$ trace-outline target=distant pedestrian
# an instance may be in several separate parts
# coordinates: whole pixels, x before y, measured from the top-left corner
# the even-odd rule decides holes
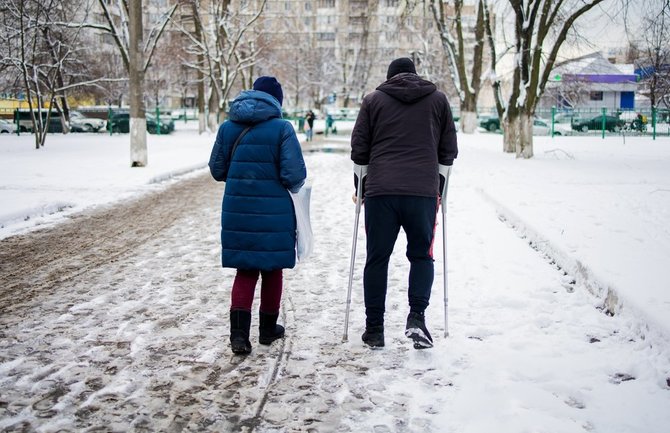
[[[424,313],[429,303],[434,275],[434,268],[432,252],[440,187],[439,165],[451,166],[457,155],[456,130],[450,106],[445,94],[437,90],[434,84],[417,76],[413,61],[407,57],[393,60],[388,69],[387,80],[364,98],[352,133],[351,144],[351,158],[355,164],[369,166],[363,186],[367,243],[367,254],[363,280],[366,312],[366,329],[362,337],[364,343],[374,348],[384,346],[384,320],[389,260],[400,229],[404,228],[407,238],[407,257],[410,263],[408,295],[410,311],[407,318],[405,335],[413,340],[415,348],[427,348],[433,345],[432,337],[426,327]]]
[[[327,137],[329,133],[332,132],[334,133],[334,121],[333,117],[331,113],[326,114],[325,125],[325,129],[324,133]]]
[[[216,180],[226,182],[222,205],[221,222],[222,266],[237,269],[231,293],[230,320],[230,339],[232,351],[237,354],[249,354],[252,348],[249,338],[255,288],[260,274],[262,280],[259,313],[259,343],[267,345],[284,336],[284,328],[277,324],[283,286],[282,269],[295,267],[296,223],[292,201],[287,190],[297,192],[305,182],[306,170],[299,142],[291,123],[282,119],[281,108],[283,97],[281,85],[274,77],[263,76],[254,81],[253,90],[243,91],[231,104],[229,119],[220,125],[209,163],[211,174]]]
[[[312,141],[313,139],[314,129],[314,122],[316,117],[313,111],[309,110],[306,115],[305,118],[307,124],[306,127],[306,137],[307,141]]]

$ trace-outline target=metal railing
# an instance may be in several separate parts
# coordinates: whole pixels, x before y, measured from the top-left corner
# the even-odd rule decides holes
[[[636,109],[579,108],[569,109],[561,109],[554,107],[536,110],[536,117],[544,119],[551,128],[552,137],[556,130],[556,124],[570,125],[573,135],[599,135],[603,138],[608,135],[630,135],[649,136],[654,139],[660,136],[670,136],[670,110],[654,108]],[[493,108],[482,108],[478,110],[479,118],[497,118],[497,111]]]

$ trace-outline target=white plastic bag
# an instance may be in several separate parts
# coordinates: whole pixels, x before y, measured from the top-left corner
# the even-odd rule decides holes
[[[298,261],[303,261],[311,255],[313,250],[313,235],[311,227],[310,214],[310,202],[312,186],[311,183],[306,182],[296,194],[289,191],[290,196],[293,201],[296,220],[296,252]]]

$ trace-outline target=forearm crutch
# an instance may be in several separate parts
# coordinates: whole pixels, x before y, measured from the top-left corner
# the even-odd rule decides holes
[[[439,175],[444,178],[444,183],[440,192],[441,200],[442,223],[443,239],[443,271],[444,293],[444,338],[448,337],[448,281],[447,274],[448,270],[447,257],[447,228],[446,209],[448,184],[452,166],[439,165]]]
[[[351,301],[352,287],[356,252],[359,217],[363,199],[363,180],[367,173],[368,165],[362,165],[354,164],[354,173],[357,178],[356,207],[355,208],[355,220],[352,245],[350,268],[346,306],[344,331],[343,338],[343,342],[348,341],[348,332],[349,316]]]

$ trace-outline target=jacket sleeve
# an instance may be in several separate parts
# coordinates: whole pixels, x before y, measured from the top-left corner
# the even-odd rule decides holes
[[[230,163],[229,159],[230,145],[224,142],[224,132],[226,125],[225,121],[219,128],[212,151],[210,156],[209,165],[210,172],[214,179],[218,181],[226,181]]]
[[[284,187],[293,192],[297,192],[301,188],[305,181],[306,177],[306,169],[300,144],[297,138],[294,128],[289,122],[285,122],[281,135],[280,154],[280,162],[279,166],[280,180]]]
[[[445,95],[444,99],[445,101],[444,125],[443,123],[438,150],[438,158],[439,164],[450,166],[452,165],[458,154],[456,130],[452,112],[448,101]]]
[[[370,157],[371,136],[368,103],[366,98],[364,98],[362,103],[352,132],[351,141],[351,158],[354,163],[361,165],[368,165]]]

